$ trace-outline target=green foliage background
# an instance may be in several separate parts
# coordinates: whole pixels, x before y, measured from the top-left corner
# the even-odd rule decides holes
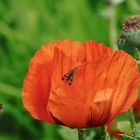
[[[117,5],[112,5],[106,2],[110,0],[39,0],[0,0],[0,101],[4,106],[4,110],[2,114],[0,114],[0,140],[59,140],[63,139],[68,140],[63,134],[59,132],[60,130],[59,126],[50,125],[33,119],[26,113],[22,105],[21,97],[21,93],[23,81],[28,67],[29,62],[34,53],[41,47],[41,45],[51,41],[66,39],[70,39],[83,41],[88,40],[96,40],[105,44],[112,47],[114,39],[112,33],[112,32],[116,34],[120,33],[120,25],[124,18],[131,15],[139,14],[140,10],[140,0],[125,0],[121,3]]]

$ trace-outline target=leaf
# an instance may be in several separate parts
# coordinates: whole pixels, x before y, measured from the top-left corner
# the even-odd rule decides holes
[[[78,134],[76,129],[72,129],[67,127],[61,127],[58,131],[61,136],[66,140],[77,140],[78,136]]]
[[[117,129],[123,132],[127,132],[128,133],[132,132],[131,125],[130,121],[118,121],[117,124]]]

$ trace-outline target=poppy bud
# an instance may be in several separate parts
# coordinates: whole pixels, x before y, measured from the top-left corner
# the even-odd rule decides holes
[[[132,44],[137,48],[140,50],[140,15],[136,15],[138,16],[132,16],[125,20],[122,25],[122,33],[126,40]]]
[[[117,44],[119,49],[122,50],[123,50],[126,44],[126,40],[124,36],[122,35],[120,35],[117,39]]]
[[[134,57],[134,58],[138,60],[139,58],[139,52],[137,48],[136,48],[134,44],[130,43],[123,35],[120,35],[117,40],[117,45],[119,49],[119,50],[123,50]]]

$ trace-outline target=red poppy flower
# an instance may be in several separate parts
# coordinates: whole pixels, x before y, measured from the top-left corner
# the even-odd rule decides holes
[[[29,113],[35,118],[47,122],[57,124],[57,123],[65,125],[72,127],[81,128],[91,127],[103,125],[111,121],[115,117],[122,112],[126,112],[133,104],[137,98],[138,90],[138,85],[140,78],[134,59],[123,51],[118,51],[113,53],[111,48],[109,48],[102,44],[98,43],[94,41],[89,41],[82,43],[75,41],[67,40],[59,41],[45,45],[40,49],[37,52],[31,60],[29,67],[28,72],[24,81],[22,96],[24,106]]]

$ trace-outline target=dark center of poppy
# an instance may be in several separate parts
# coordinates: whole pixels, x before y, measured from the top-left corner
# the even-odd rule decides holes
[[[62,80],[65,80],[70,86],[72,84],[73,80],[74,73],[77,71],[77,68],[74,68],[72,69],[62,77]]]

